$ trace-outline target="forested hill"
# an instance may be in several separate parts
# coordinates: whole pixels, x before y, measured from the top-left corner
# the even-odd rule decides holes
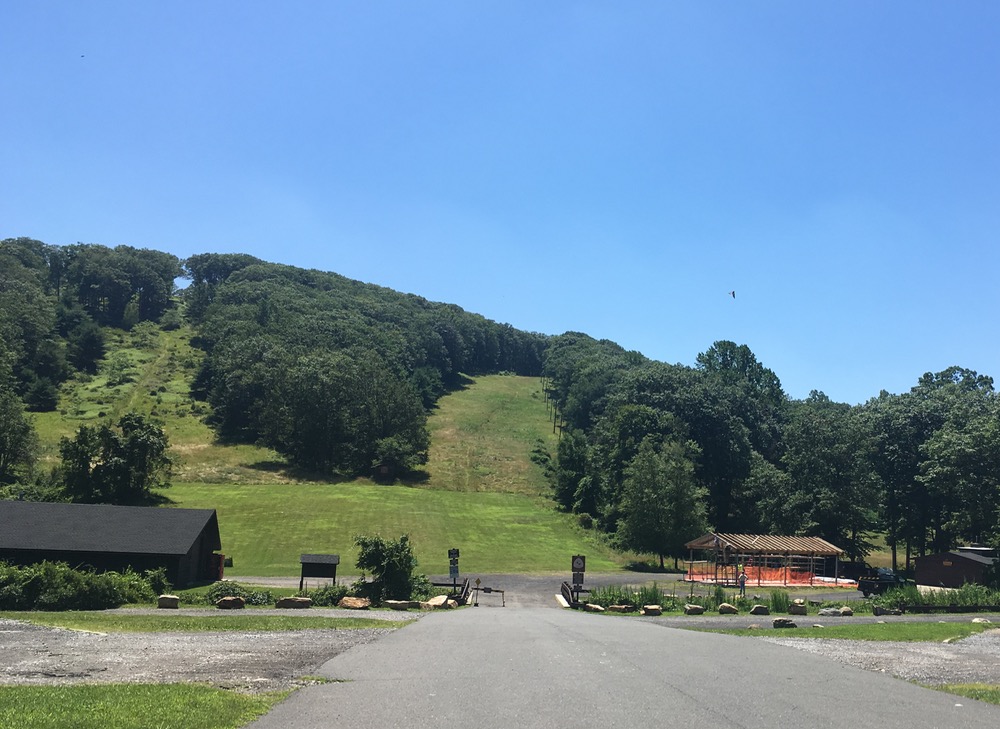
[[[905,549],[907,556],[947,550],[968,542],[1000,544],[1000,403],[991,378],[957,366],[922,376],[910,391],[896,396],[885,392],[859,407],[836,403],[817,391],[801,402],[788,399],[776,374],[759,362],[747,346],[720,340],[698,356],[694,367],[656,362],[607,341],[598,341],[577,332],[551,338],[546,354],[546,390],[556,406],[563,427],[557,458],[556,499],[567,508],[593,517],[601,528],[615,535],[619,545],[642,553],[683,555],[683,544],[711,526],[722,532],[820,535],[859,559],[871,551],[874,535],[882,534],[890,550]]]
[[[444,392],[462,385],[463,376],[506,372],[541,377],[561,435],[552,475],[553,495],[562,506],[609,533],[623,549],[662,555],[683,554],[682,544],[710,527],[722,531],[822,536],[861,559],[879,538],[908,555],[945,550],[964,542],[1000,542],[1000,402],[990,377],[956,366],[920,377],[909,393],[883,394],[858,407],[832,402],[819,391],[800,401],[788,399],[777,376],[744,345],[720,340],[698,355],[693,366],[658,362],[579,332],[548,336],[524,332],[452,306],[322,272],[265,262],[244,254],[200,254],[183,261],[169,254],[124,246],[79,245],[59,247],[24,238],[0,241],[0,493],[11,493],[10,484],[38,484],[37,494],[66,493],[71,480],[86,494],[111,463],[126,463],[114,449],[155,436],[155,424],[131,418],[112,425],[101,407],[84,417],[102,420],[100,432],[81,429],[73,448],[62,449],[63,469],[47,475],[38,472],[33,429],[23,410],[52,411],[90,378],[111,390],[127,381],[130,356],[105,344],[160,328],[181,337],[187,320],[195,332],[179,394],[148,388],[139,396],[188,398],[186,412],[205,417],[223,442],[264,444],[310,475],[394,479],[426,463],[429,445],[427,414]],[[121,485],[134,481],[135,468],[116,471]],[[183,292],[174,290],[174,279],[184,275],[192,282]]]
[[[183,261],[170,254],[146,249],[79,244],[60,248],[27,238],[0,240],[0,409],[18,423],[18,446],[0,446],[0,485],[24,478],[31,460],[30,435],[20,410],[50,411],[58,407],[60,388],[70,378],[110,372],[129,363],[107,356],[107,331],[157,325],[175,330],[186,316],[197,333],[192,342],[205,352],[191,392],[211,405],[209,420],[223,440],[270,445],[293,465],[321,474],[348,476],[374,474],[389,479],[426,461],[428,442],[426,412],[446,390],[460,384],[462,376],[505,372],[539,376],[546,339],[444,304],[322,272],[269,263],[243,254],[201,254]],[[185,275],[192,283],[186,290],[176,292],[173,281]]]
[[[540,375],[545,338],[485,319],[453,305],[441,304],[328,273],[266,263],[246,255],[206,254],[190,257],[184,265],[193,282],[184,293],[188,315],[200,333],[197,343],[207,352],[194,391],[213,405],[215,422],[221,436],[241,441],[266,443],[300,466],[324,473],[363,474],[374,468],[389,477],[425,462],[428,443],[425,412],[447,389],[458,385],[463,374],[488,374],[506,371],[521,375]]]

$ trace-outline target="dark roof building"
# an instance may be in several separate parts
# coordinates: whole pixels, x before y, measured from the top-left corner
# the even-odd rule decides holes
[[[98,571],[120,571],[126,568],[141,571],[164,567],[172,584],[181,585],[220,578],[221,556],[212,553],[222,548],[216,510],[184,509],[78,504],[0,501],[0,560],[21,565],[47,561],[65,562],[74,567],[90,567]]]
[[[995,563],[996,557],[970,550],[959,550],[915,558],[915,581],[919,585],[959,588],[966,584],[984,584],[984,572]]]

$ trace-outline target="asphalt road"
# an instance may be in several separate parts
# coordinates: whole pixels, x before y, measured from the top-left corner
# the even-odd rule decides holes
[[[371,727],[457,725],[480,729],[534,727],[682,727],[686,729],[729,727],[812,727],[877,726],[881,729],[939,727],[1000,727],[1000,707],[968,700],[841,664],[824,657],[754,639],[677,630],[650,621],[614,618],[572,611],[527,607],[517,610],[480,608],[431,614],[377,642],[354,648],[325,663],[318,673],[331,682],[303,688],[251,726],[255,729],[318,729],[332,726]]]

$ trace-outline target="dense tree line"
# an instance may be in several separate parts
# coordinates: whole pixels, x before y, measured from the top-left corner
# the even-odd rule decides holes
[[[0,240],[0,388],[13,391],[32,411],[47,411],[56,408],[59,385],[77,371],[94,373],[105,352],[105,339],[101,326],[129,329],[141,321],[160,322],[172,305],[174,279],[182,274],[179,259],[169,254],[126,246],[111,248],[95,245],[51,246],[30,238]]]
[[[194,391],[213,405],[214,423],[223,438],[267,444],[286,456],[293,464],[324,473],[397,475],[427,460],[426,412],[447,389],[460,385],[463,376],[507,371],[524,375],[540,375],[546,338],[466,312],[454,305],[440,304],[329,273],[268,263],[244,254],[203,254],[190,257],[184,264],[192,283],[184,293],[188,315],[197,327],[206,354]]]
[[[859,407],[836,403],[817,391],[802,401],[787,398],[776,375],[761,364],[747,347],[722,340],[697,357],[695,367],[657,363],[608,341],[597,341],[577,332],[551,338],[544,369],[545,387],[562,430],[555,473],[555,498],[567,509],[589,515],[625,547],[657,555],[678,554],[678,546],[710,525],[720,531],[817,535],[845,548],[850,557],[861,560],[872,548],[872,534],[884,532],[895,561],[897,548],[905,549],[906,557],[949,549],[962,542],[996,542],[1000,517],[1000,406],[991,378],[958,367],[923,376],[909,392],[897,396],[884,392]],[[651,518],[666,497],[687,512],[684,520],[662,515]]]

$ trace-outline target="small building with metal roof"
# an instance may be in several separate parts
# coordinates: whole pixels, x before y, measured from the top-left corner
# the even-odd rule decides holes
[[[216,510],[10,501],[0,501],[0,561],[23,565],[47,561],[64,562],[75,568],[91,568],[97,571],[120,571],[129,568],[139,572],[164,567],[171,583],[178,586],[220,578],[223,555],[214,553],[222,547]]]

